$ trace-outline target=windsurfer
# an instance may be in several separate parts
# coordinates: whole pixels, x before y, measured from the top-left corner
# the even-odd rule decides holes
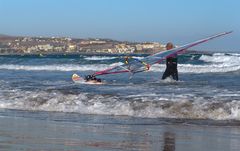
[[[168,77],[172,76],[173,79],[177,81],[178,80],[177,59],[177,54],[182,53],[186,50],[190,48],[208,41],[216,38],[222,36],[232,33],[231,31],[229,32],[225,32],[214,35],[185,45],[175,48],[174,47],[172,43],[168,44],[167,43],[166,49],[169,51],[162,51],[149,56],[145,57],[142,59],[135,59],[134,61],[130,62],[129,63],[128,57],[125,61],[126,63],[122,65],[115,66],[101,71],[95,72],[94,74],[87,76],[84,78],[82,78],[76,74],[73,74],[72,79],[75,82],[79,81],[92,83],[93,84],[102,84],[101,79],[97,79],[96,76],[104,75],[109,74],[130,73],[132,75],[136,73],[147,71],[149,70],[150,66],[151,66],[162,61],[166,59],[166,69],[162,77],[162,79],[166,79]]]
[[[178,54],[174,55],[170,57],[169,56],[166,60],[166,69],[162,77],[163,80],[167,78],[168,77],[172,76],[173,79],[177,81],[178,81],[178,77],[177,62],[177,55]],[[167,42],[166,49],[167,50],[169,50],[174,48],[173,44],[169,42],[168,44]]]

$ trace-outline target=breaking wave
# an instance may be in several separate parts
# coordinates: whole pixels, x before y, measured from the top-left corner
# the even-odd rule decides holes
[[[60,64],[54,65],[43,65],[39,66],[23,65],[5,64],[6,65],[2,64],[4,65],[0,65],[0,69],[13,70],[18,70],[35,71],[81,71],[98,70],[103,70],[110,67],[106,64],[97,64],[99,65],[92,64],[84,65],[68,64],[64,64],[58,65]]]
[[[124,56],[116,57],[102,56],[93,56],[89,57],[86,57],[83,59],[88,60],[100,60],[98,61],[103,60],[110,60],[124,58]],[[143,57],[131,56],[134,58],[139,59],[145,58]]]
[[[89,64],[83,65],[69,64],[65,64],[47,65],[43,65],[39,66],[35,65],[36,66],[28,65],[22,65],[8,64],[4,64],[0,65],[0,69],[13,70],[18,70],[35,71],[94,71],[103,70],[107,68],[119,65],[121,65],[124,63],[118,62],[117,63],[109,64]]]
[[[184,64],[179,64],[178,67],[178,71],[182,73],[218,73],[231,72],[240,70],[240,65],[233,66],[217,65],[212,64],[210,65],[200,65]],[[163,72],[165,69],[165,65],[153,65],[150,71],[156,72],[159,71]]]
[[[69,64],[45,65],[37,66],[25,65],[5,64],[0,65],[0,69],[11,70],[17,70],[36,71],[96,71],[103,70],[107,68],[112,67],[116,65],[120,65],[123,63],[115,63],[110,65],[108,64],[89,64],[83,65]],[[179,72],[184,73],[205,73],[214,72],[218,73],[231,72],[240,70],[240,64],[238,65],[233,65],[217,64],[203,65],[183,64],[178,64],[178,68]],[[158,65],[153,65],[150,69],[151,72],[162,72],[166,69],[164,64],[156,64]]]
[[[90,57],[86,57],[83,59],[90,60],[110,60],[118,58],[116,57],[101,56],[92,56]]]
[[[230,54],[232,55],[228,54],[228,55],[220,53],[216,53],[211,56],[209,55],[203,55],[198,59],[206,62],[214,63],[216,64],[223,63],[227,66],[234,65],[239,65],[240,59],[240,54]]]
[[[213,72],[220,73],[238,71],[240,70],[240,54],[232,54],[216,53],[212,55],[202,55],[195,61],[201,61],[203,62],[199,64],[189,63],[188,62],[180,63],[178,65],[179,72],[186,73],[204,73]],[[39,71],[43,70],[50,71],[96,71],[103,70],[112,66],[124,64],[121,62],[113,63],[113,61],[109,61],[109,64],[94,63],[94,65],[91,61],[93,60],[111,60],[116,58],[118,57],[100,56],[92,56],[90,57],[85,57],[84,59],[88,60],[91,62],[87,62],[87,64],[78,64],[74,63],[70,64],[65,63],[61,64],[39,65],[31,65],[9,64],[2,64],[0,65],[0,69],[13,70]],[[165,69],[165,64],[156,64],[151,67],[150,71],[153,72],[163,72]],[[134,57],[140,59],[144,57]]]
[[[240,100],[221,100],[221,98],[214,98],[208,99],[197,97],[192,96],[192,98],[187,95],[176,95],[170,99],[163,96],[155,95],[153,94],[149,96],[137,96],[139,97],[132,96],[122,97],[106,95],[94,95],[86,93],[74,94],[67,94],[56,91],[50,93],[45,91],[36,92],[24,91],[16,91],[8,93],[8,98],[3,98],[4,96],[2,94],[0,100],[6,100],[4,101],[0,101],[0,108],[17,109],[39,111],[47,111],[70,112],[74,112],[82,114],[90,114],[113,115],[124,115],[136,117],[157,118],[176,118],[199,119],[229,120],[228,119],[240,120]]]

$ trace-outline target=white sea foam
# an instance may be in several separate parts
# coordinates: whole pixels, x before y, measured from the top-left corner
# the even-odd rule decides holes
[[[205,65],[201,65],[183,64],[178,64],[178,71],[182,73],[209,73],[213,72],[214,73],[220,73],[236,71],[240,70],[240,65],[236,65],[230,66],[222,64],[216,65],[217,64]],[[150,70],[150,71],[155,72],[163,72],[165,69],[166,68],[165,65],[159,64],[155,65],[153,65]]]
[[[133,58],[138,59],[139,59],[139,60],[144,58],[145,57],[141,57],[133,56]]]
[[[121,63],[115,63],[110,65],[106,64],[94,64],[78,65],[74,64],[48,65],[39,65],[41,66],[35,65],[22,65],[8,64],[4,64],[0,65],[0,69],[13,70],[17,70],[36,71],[96,71],[103,70],[107,68],[123,64]],[[211,72],[222,73],[227,72],[236,71],[240,70],[240,65],[234,65],[218,64],[202,65],[182,64],[178,64],[178,68],[179,72],[184,73],[206,73]],[[163,72],[166,68],[164,64],[155,64],[157,65],[153,65],[150,69],[151,72]]]
[[[196,65],[192,64],[178,64],[178,68],[179,72],[186,73],[210,73],[208,72],[220,73],[236,71],[240,70],[240,63],[239,65],[240,59],[240,54],[232,54],[226,55],[222,53],[216,53],[211,56],[209,55],[203,55],[198,59],[211,64]],[[165,66],[161,64],[157,64],[153,66],[152,65],[151,71],[161,71],[161,72],[165,70]]]
[[[102,56],[92,56],[90,57],[86,57],[83,59],[88,60],[110,60],[118,58],[120,59],[125,57],[116,57]],[[142,59],[145,57],[141,57],[133,56],[133,58],[138,59]]]
[[[116,57],[101,56],[92,56],[90,57],[86,57],[83,59],[90,60],[110,60],[118,58]]]
[[[216,98],[211,100],[206,100],[201,97],[197,97],[186,95],[176,95],[169,97],[151,94],[140,96],[132,96],[121,98],[114,96],[91,95],[87,93],[71,94],[67,94],[56,91],[54,92],[50,92],[42,91],[38,92],[22,91],[18,90],[13,92],[9,92],[7,97],[1,94],[0,97],[0,108],[16,109],[29,110],[52,111],[65,112],[75,112],[83,114],[91,114],[114,115],[124,115],[137,117],[158,118],[179,118],[202,119],[209,119],[222,120],[231,119],[240,120],[240,100],[231,100],[233,101],[225,100],[221,100],[220,98]]]
[[[209,55],[205,55],[201,56],[199,60],[201,60],[207,63],[201,65],[189,64],[178,64],[178,68],[179,72],[186,73],[204,73],[213,72],[220,73],[236,71],[240,70],[240,55],[236,54],[231,54],[227,55],[220,53],[216,53],[211,56]],[[96,71],[103,70],[110,67],[124,64],[121,62],[116,62],[118,63],[110,64],[84,64],[86,65],[69,64],[37,65],[28,65],[6,64],[2,64],[0,65],[0,69],[13,70],[42,71],[40,70],[53,71]],[[153,65],[150,69],[151,72],[163,72],[166,68],[165,64],[155,64],[157,65]],[[95,57],[91,57],[88,59],[105,59],[107,58],[94,56]],[[112,59],[115,57],[110,57],[107,59]]]
[[[84,71],[95,70],[95,71],[99,70],[103,70],[107,68],[110,68],[108,67],[112,65],[102,64],[94,65],[96,64],[80,65],[73,64],[51,65],[42,65],[36,66],[28,65],[24,65],[6,64],[2,64],[4,65],[0,65],[0,69],[14,70],[18,70],[35,71]]]
[[[238,65],[240,61],[240,55],[227,55],[219,54],[215,54],[212,56],[205,55],[201,56],[199,60],[202,60],[206,62],[217,63],[224,63],[226,65]]]

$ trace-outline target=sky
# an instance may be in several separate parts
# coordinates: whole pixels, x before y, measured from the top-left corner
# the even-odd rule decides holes
[[[240,52],[240,47],[239,43],[240,39],[240,1],[238,0],[0,0],[0,34],[23,36],[29,36],[60,37],[58,36],[81,38],[107,38],[124,41],[141,42],[156,42],[165,43],[170,41],[177,45],[182,45],[224,31],[233,31],[233,33],[222,38],[211,41],[196,48],[197,49],[217,51]]]

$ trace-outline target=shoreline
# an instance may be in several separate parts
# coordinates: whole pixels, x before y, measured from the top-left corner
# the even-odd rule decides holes
[[[81,149],[86,150],[148,150],[171,151],[176,151],[180,150],[189,151],[195,150],[196,151],[210,151],[214,150],[223,151],[229,150],[238,151],[239,147],[240,132],[238,126],[194,125],[183,123],[172,123],[161,121],[154,123],[154,119],[147,119],[148,123],[143,122],[141,118],[133,118],[114,116],[84,115],[44,112],[29,112],[25,111],[22,116],[15,116],[20,114],[13,113],[13,115],[1,115],[0,130],[0,145],[2,150],[58,150],[77,150]],[[72,118],[72,122],[68,120]]]
[[[59,116],[60,117],[67,117],[61,122],[78,122],[76,121],[83,123],[93,123],[92,119],[99,124],[118,124],[120,123],[128,125],[163,125],[165,124],[180,125],[205,126],[209,126],[216,127],[214,126],[227,127],[238,127],[240,124],[240,120],[232,119],[220,120],[208,119],[198,118],[194,119],[188,118],[166,118],[162,117],[154,118],[143,117],[139,117],[124,115],[116,115],[94,114],[83,114],[76,112],[64,112],[54,111],[28,110],[14,109],[0,108],[0,117],[11,117],[18,118],[37,119],[41,117],[41,119],[45,120],[47,119],[51,121],[58,121]],[[101,119],[107,119],[102,121]],[[51,118],[50,116],[51,113]]]

